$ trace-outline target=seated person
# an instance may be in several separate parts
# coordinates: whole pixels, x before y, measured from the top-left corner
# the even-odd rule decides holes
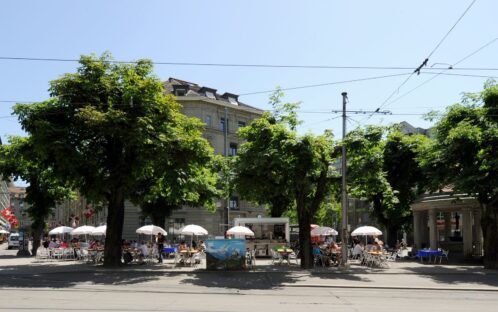
[[[59,246],[56,242],[55,238],[54,240],[53,238],[50,242],[48,247],[51,248],[58,248]]]
[[[364,247],[362,242],[360,241],[354,246],[353,251],[352,253],[354,258],[357,258],[362,255],[363,251],[364,251]]]
[[[96,249],[100,247],[100,241],[98,240],[96,240],[90,244],[89,249]]]
[[[144,242],[140,243],[142,244],[138,244],[138,247],[137,247],[139,255],[139,261],[140,263],[144,263],[144,259],[148,257],[149,251],[147,244]]]
[[[184,242],[186,241],[181,241],[180,245],[178,246],[178,250],[181,251],[188,251],[188,247],[186,243]]]
[[[203,240],[200,240],[199,243],[198,249],[201,251],[206,249],[206,246]]]
[[[49,246],[50,242],[48,240],[44,240],[42,244],[44,248],[49,248]]]
[[[65,241],[62,241],[60,245],[60,248],[69,248],[69,244]]]
[[[339,247],[335,241],[332,241],[330,245],[330,249],[331,253],[340,253],[341,251],[340,247]]]

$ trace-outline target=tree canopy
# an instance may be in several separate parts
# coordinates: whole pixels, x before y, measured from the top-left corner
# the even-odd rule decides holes
[[[498,107],[498,86],[492,81],[488,81],[482,92],[464,94],[462,102],[448,107],[446,112],[438,122],[434,130],[435,138],[433,142],[426,147],[420,161],[429,179],[432,190],[437,190],[450,185],[454,192],[461,192],[474,196],[479,202],[483,211],[481,222],[484,239],[484,265],[488,268],[498,268],[498,148],[498,125],[496,115]]]
[[[76,73],[66,74],[50,83],[50,99],[41,103],[16,105],[14,109],[24,130],[31,136],[33,145],[43,164],[52,169],[55,175],[67,182],[90,200],[107,203],[107,232],[104,256],[104,266],[117,266],[121,264],[121,242],[124,213],[124,200],[132,198],[144,176],[150,175],[151,163],[158,159],[163,159],[162,163],[173,162],[185,156],[184,152],[199,149],[208,153],[202,140],[191,139],[193,129],[201,129],[201,123],[193,118],[189,118],[181,114],[179,105],[171,95],[165,95],[162,83],[152,72],[152,63],[147,60],[140,60],[132,64],[113,63],[111,56],[106,53],[100,57],[90,56],[82,56]]]
[[[332,190],[333,181],[338,181],[334,168],[331,164],[334,157],[334,143],[330,132],[320,136],[308,135],[298,136],[295,130],[296,120],[292,113],[297,106],[282,104],[279,99],[280,93],[275,97],[271,100],[275,105],[277,114],[264,113],[262,117],[254,121],[251,125],[240,130],[239,135],[247,141],[240,148],[235,169],[237,189],[242,196],[260,203],[269,204],[273,216],[279,216],[295,204],[299,226],[299,239],[301,255],[301,266],[307,268],[313,265],[311,252],[310,231],[310,223],[326,197]]]
[[[74,197],[74,193],[67,187],[63,184],[61,180],[54,176],[53,168],[41,166],[38,160],[37,155],[34,151],[30,137],[9,137],[9,145],[0,145],[0,174],[4,176],[13,178],[14,180],[21,179],[25,181],[29,184],[27,187],[25,201],[29,206],[27,210],[28,214],[32,220],[33,239],[32,254],[35,255],[40,243],[40,239],[45,225],[45,219],[56,205],[66,199]]]

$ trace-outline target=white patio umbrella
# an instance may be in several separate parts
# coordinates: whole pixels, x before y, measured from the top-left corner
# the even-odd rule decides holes
[[[351,236],[364,236],[373,235],[375,236],[382,235],[382,232],[378,229],[372,226],[361,226],[354,230],[351,234]]]
[[[148,225],[140,227],[136,231],[136,233],[140,234],[151,235],[156,235],[159,233],[161,233],[163,235],[167,235],[167,232],[162,228],[158,226],[152,225]]]
[[[73,228],[65,226],[60,226],[55,228],[50,231],[49,230],[49,235],[62,235],[67,233],[71,233],[73,230]]]
[[[180,234],[185,235],[191,235],[191,242],[190,246],[192,246],[193,237],[194,235],[198,236],[203,235],[208,235],[208,231],[202,227],[198,225],[192,224],[188,225],[187,225],[180,229]]]
[[[0,234],[9,234],[10,232],[3,229],[0,229]]]
[[[92,233],[95,229],[95,227],[91,226],[83,225],[85,226],[81,226],[75,229],[71,232],[71,235],[85,235],[92,234]]]
[[[96,227],[94,231],[91,232],[91,235],[104,235],[105,237],[106,233],[106,225],[104,225]]]
[[[87,235],[92,233],[95,229],[95,227],[91,226],[83,225],[85,226],[81,226],[75,229],[71,232],[71,235],[85,235],[85,242],[87,239]]]
[[[372,226],[361,226],[354,230],[351,234],[351,236],[365,236],[365,244],[367,244],[367,236],[377,236],[382,235],[382,232],[378,229]]]
[[[337,236],[338,234],[338,233],[335,229],[328,227],[317,227],[312,230],[311,231],[311,235],[314,236]]]
[[[254,232],[248,228],[244,226],[235,226],[227,230],[227,234],[233,235],[254,236]]]
[[[180,234],[187,235],[208,235],[208,231],[202,227],[198,225],[192,224],[188,225],[187,225],[180,229]]]

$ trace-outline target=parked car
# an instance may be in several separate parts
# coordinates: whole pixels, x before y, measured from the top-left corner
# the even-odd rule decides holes
[[[11,233],[8,239],[8,249],[15,248],[13,247],[19,248],[19,234],[17,233]]]

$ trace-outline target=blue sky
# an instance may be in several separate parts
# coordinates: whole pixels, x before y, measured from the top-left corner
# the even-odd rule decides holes
[[[23,57],[77,59],[81,54],[111,52],[117,60],[134,60],[148,58],[158,62],[224,63],[247,64],[362,66],[408,67],[412,70],[246,68],[157,65],[154,72],[162,79],[175,77],[236,94],[270,90],[278,86],[284,88],[411,72],[427,57],[472,1],[464,0],[371,1],[367,0],[343,1],[122,1],[87,0],[83,1],[18,1],[0,2],[0,57]],[[383,79],[287,91],[285,101],[302,101],[300,117],[304,122],[299,131],[320,134],[325,129],[332,129],[337,137],[341,137],[341,118],[329,111],[341,109],[341,92],[346,91],[349,96],[348,109],[372,111],[379,107],[407,77],[400,76]],[[432,109],[441,110],[459,100],[462,92],[480,91],[486,78],[441,75],[394,103],[387,102],[381,109],[391,111],[394,115],[380,116],[350,115],[348,129],[364,123],[385,125],[405,120],[416,126],[428,127],[432,124],[421,119],[421,115]],[[6,135],[23,133],[16,119],[10,116],[12,103],[2,101],[37,101],[47,99],[48,82],[76,69],[77,63],[66,63],[0,60],[0,136],[6,142]],[[498,36],[498,1],[478,0],[430,58],[428,64],[456,62]],[[462,63],[458,67],[498,68],[498,40]],[[428,74],[415,75],[393,96],[391,101],[433,76]],[[240,96],[242,102],[268,110],[268,94]],[[446,73],[498,76],[498,71],[458,71],[454,69]]]

